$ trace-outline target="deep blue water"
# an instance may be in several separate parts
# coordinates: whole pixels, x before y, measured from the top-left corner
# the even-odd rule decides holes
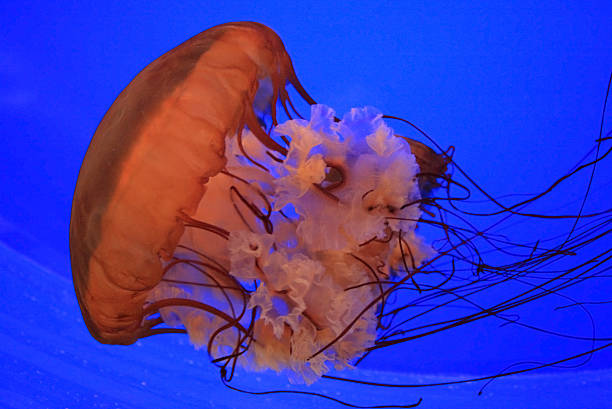
[[[423,2],[370,3],[335,5],[330,2],[180,2],[63,2],[21,1],[0,3],[0,135],[3,153],[0,163],[0,288],[7,300],[2,306],[3,329],[0,333],[1,405],[18,408],[145,407],[305,407],[319,405],[320,401],[245,396],[225,390],[203,353],[194,352],[180,337],[159,337],[129,348],[101,346],[90,337],[83,326],[71,288],[67,238],[71,199],[79,167],[93,131],[116,96],[146,64],[196,33],[224,21],[255,20],[274,28],[284,41],[303,85],[317,101],[332,106],[341,114],[353,106],[373,105],[389,114],[407,118],[432,135],[442,147],[456,146],[455,160],[494,195],[538,192],[575,165],[593,146],[598,136],[605,93],[612,66],[612,3],[604,2]],[[409,383],[494,373],[520,361],[550,361],[586,351],[591,345],[487,320],[390,349],[365,364],[364,376]],[[371,390],[348,384],[322,384],[318,390],[367,403],[413,402],[423,395],[423,407],[610,407],[612,356],[610,349],[593,355],[583,366],[494,381],[478,398],[481,383],[415,391]],[[591,335],[591,321],[584,313],[554,310],[564,302],[553,299],[526,306],[519,312],[526,322],[570,334]],[[565,185],[539,211],[577,211],[589,179],[580,177]],[[611,208],[612,165],[600,166],[586,208]],[[568,224],[536,224],[516,220],[507,226],[516,235],[531,238],[561,234]],[[582,301],[609,301],[612,283],[604,278],[576,287],[570,296]],[[608,304],[589,306],[599,336],[611,337],[612,315]],[[285,386],[284,379],[242,375],[251,388]],[[612,129],[612,115],[608,113],[604,122],[604,134]]]

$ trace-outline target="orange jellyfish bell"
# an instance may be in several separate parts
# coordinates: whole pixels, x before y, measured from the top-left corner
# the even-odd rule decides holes
[[[273,91],[265,103],[273,112],[278,98],[284,105],[288,99],[285,84],[289,81],[308,102],[313,102],[298,82],[289,57],[279,37],[266,26],[251,21],[219,25],[200,33],[154,61],[135,77],[110,108],[95,132],[81,167],[74,196],[70,228],[71,259],[75,289],[86,325],[96,340],[105,343],[130,344],[147,333],[142,324],[142,307],[149,291],[160,281],[163,272],[160,258],[171,257],[184,230],[182,215],[192,215],[205,190],[207,178],[219,172],[225,165],[224,138],[248,126],[268,149],[284,152],[284,148],[268,137],[258,124],[254,107],[260,82],[269,80]]]

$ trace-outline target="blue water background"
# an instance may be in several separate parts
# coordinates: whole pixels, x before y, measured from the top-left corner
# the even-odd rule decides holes
[[[146,340],[131,348],[100,346],[87,334],[71,291],[67,236],[72,194],[83,155],[100,119],[118,94],[147,63],[201,30],[227,21],[254,20],[268,25],[281,35],[303,85],[317,101],[334,107],[340,114],[354,106],[372,105],[389,114],[407,118],[431,134],[442,147],[456,146],[455,160],[494,195],[539,192],[577,163],[591,149],[598,136],[606,88],[612,66],[612,3],[604,1],[582,2],[369,2],[338,4],[331,2],[87,2],[4,1],[0,6],[0,138],[3,154],[0,163],[0,291],[7,297],[2,309],[0,369],[2,404],[11,407],[151,407],[157,398],[159,407],[264,407],[270,404],[291,406],[289,398],[252,398],[223,389],[205,354],[193,351],[184,339],[174,338]],[[364,375],[411,383],[471,375],[494,374],[519,361],[550,361],[589,350],[590,343],[572,342],[522,328],[500,327],[499,322],[484,321],[392,348],[364,364]],[[575,368],[542,371],[539,378],[518,377],[494,381],[482,394],[491,393],[489,401],[476,395],[483,383],[424,390],[374,391],[353,385],[325,384],[319,389],[355,402],[382,403],[412,402],[424,395],[423,407],[509,407],[612,407],[609,383],[612,366],[612,353],[607,349]],[[562,301],[555,299],[519,311],[525,321],[571,334],[591,335],[591,321],[584,313],[554,312]],[[537,210],[576,212],[586,189],[587,177],[578,177]],[[600,169],[586,208],[610,208],[612,170],[605,166]],[[507,228],[519,236],[555,235],[568,229],[566,224],[536,225],[518,220]],[[571,295],[582,301],[610,300],[611,280],[602,280],[576,288]],[[598,336],[612,336],[610,305],[591,307]],[[254,389],[285,387],[283,379],[242,375]],[[320,405],[320,401],[299,400],[298,408]],[[605,130],[612,130],[612,117],[608,113]]]

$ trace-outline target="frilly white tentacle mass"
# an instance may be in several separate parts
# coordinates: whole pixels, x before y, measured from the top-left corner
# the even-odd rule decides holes
[[[272,157],[249,131],[242,135],[242,150],[235,136],[227,141],[226,156],[228,160],[225,172],[210,179],[197,218],[230,233],[226,239],[196,230],[184,236],[182,246],[201,252],[194,260],[226,274],[203,274],[207,267],[197,269],[188,264],[172,271],[151,294],[150,301],[168,298],[188,298],[211,304],[234,318],[243,308],[245,327],[249,317],[255,317],[251,329],[253,337],[247,352],[238,361],[251,368],[288,371],[291,381],[311,383],[331,368],[343,369],[375,342],[378,321],[375,307],[362,314],[363,308],[375,299],[394,277],[410,274],[434,252],[415,231],[421,212],[418,203],[420,195],[417,179],[418,166],[408,144],[396,136],[375,108],[353,108],[337,123],[333,109],[322,105],[313,105],[310,120],[290,120],[273,128],[273,137],[291,140],[285,160]],[[214,358],[233,352],[241,337],[233,327],[219,331],[227,322],[202,310],[185,307],[162,308],[161,316],[167,325],[186,328],[195,347],[208,347]],[[313,358],[309,358],[340,335],[361,314],[359,318],[337,342]],[[249,290],[240,307],[232,286]],[[268,172],[254,165],[253,161],[266,166]]]

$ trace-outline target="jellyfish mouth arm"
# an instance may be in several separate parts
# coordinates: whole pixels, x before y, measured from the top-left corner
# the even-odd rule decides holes
[[[226,275],[233,276],[245,292],[241,307],[247,307],[255,313],[248,326],[253,328],[252,347],[241,361],[253,362],[255,366],[290,370],[308,384],[327,371],[326,361],[342,367],[373,344],[389,286],[394,282],[395,270],[403,270],[410,277],[429,254],[412,232],[418,219],[418,193],[416,160],[404,143],[398,144],[388,128],[377,122],[377,114],[367,109],[353,113],[362,122],[377,124],[368,133],[385,132],[376,144],[365,145],[366,138],[360,138],[351,145],[350,139],[335,139],[331,126],[328,131],[313,131],[313,124],[330,116],[325,107],[314,107],[310,124],[300,121],[281,124],[276,130],[285,132],[292,142],[285,160],[266,158],[267,148],[252,144],[259,138],[251,132],[243,132],[243,142],[255,159],[269,167],[268,173],[251,164],[230,140],[226,147],[227,167],[211,179],[194,218],[187,220],[188,225],[201,228],[186,231],[181,240],[185,248],[205,249],[206,255],[226,266]],[[210,315],[209,311],[188,312],[178,307],[161,315],[164,322],[174,328],[184,325],[192,343],[201,348],[209,335],[207,346],[215,363],[224,359],[211,352],[230,347],[227,340],[210,334],[211,326],[193,326],[193,314]],[[228,299],[219,306],[221,286],[208,286],[210,292],[165,287],[164,292],[150,299],[153,306],[162,299],[172,299],[174,290],[195,301],[215,303],[219,310],[236,310],[233,300]],[[172,270],[173,279],[187,284],[190,272]],[[229,349],[224,358],[237,357],[240,352]],[[289,203],[294,209],[286,214],[282,211]],[[392,246],[398,247],[399,256],[393,253]],[[315,353],[329,344],[329,350]],[[372,307],[362,311],[364,303]],[[287,244],[294,239],[296,245]]]

